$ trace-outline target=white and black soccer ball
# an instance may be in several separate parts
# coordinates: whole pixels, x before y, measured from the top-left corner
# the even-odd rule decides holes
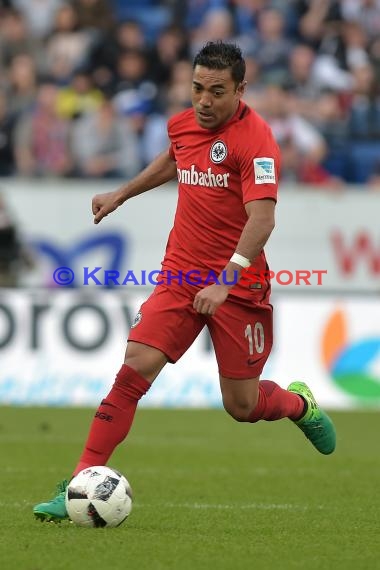
[[[129,515],[132,509],[132,491],[128,481],[120,472],[105,466],[94,466],[83,470],[72,479],[67,487],[65,498],[67,512],[71,520],[77,525],[87,527],[115,527],[120,525]]]

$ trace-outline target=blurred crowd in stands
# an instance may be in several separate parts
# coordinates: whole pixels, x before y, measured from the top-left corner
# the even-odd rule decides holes
[[[0,0],[0,176],[130,178],[168,145],[166,122],[171,115],[189,106],[193,56],[206,41],[219,39],[233,41],[241,45],[247,64],[247,85],[245,101],[268,121],[281,148],[283,160],[282,181],[317,185],[327,188],[339,188],[348,183],[380,188],[380,0]]]

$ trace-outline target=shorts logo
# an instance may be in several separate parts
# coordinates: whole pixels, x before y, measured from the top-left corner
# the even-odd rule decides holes
[[[212,161],[213,162],[217,164],[220,163],[226,158],[227,154],[227,148],[224,142],[219,140],[214,143],[213,144],[210,150],[210,157]]]
[[[137,326],[141,321],[142,319],[142,314],[140,310],[136,315],[134,320],[131,326],[131,328],[133,328]]]
[[[276,175],[274,165],[274,158],[262,157],[260,158],[254,158],[253,162],[254,166],[255,183],[257,184],[276,183]]]

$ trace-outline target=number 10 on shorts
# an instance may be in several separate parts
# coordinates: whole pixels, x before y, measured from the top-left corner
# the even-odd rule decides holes
[[[245,337],[248,339],[249,355],[253,355],[255,352],[259,354],[263,353],[265,344],[264,328],[261,322],[256,322],[252,331],[252,325],[248,323],[245,329]]]

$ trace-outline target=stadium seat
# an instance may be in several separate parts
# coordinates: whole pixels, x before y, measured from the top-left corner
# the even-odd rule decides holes
[[[380,166],[380,141],[360,141],[351,143],[350,155],[351,181],[355,183],[366,183]]]

